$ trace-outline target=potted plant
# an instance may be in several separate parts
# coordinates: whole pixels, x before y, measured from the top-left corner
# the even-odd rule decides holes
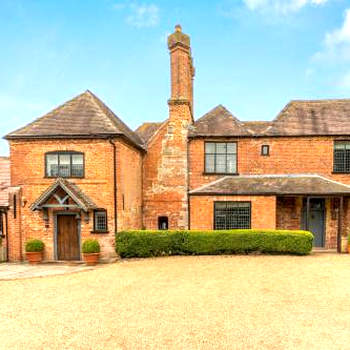
[[[100,250],[100,246],[99,242],[95,239],[88,239],[84,241],[82,245],[82,249],[84,260],[85,261],[87,265],[92,266],[97,264],[99,258]]]
[[[27,241],[26,241],[25,245],[26,257],[29,263],[32,264],[37,264],[41,262],[42,260],[42,253],[44,249],[44,244],[41,240],[37,239],[31,239]]]

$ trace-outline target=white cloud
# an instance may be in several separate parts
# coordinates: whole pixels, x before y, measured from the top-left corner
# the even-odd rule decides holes
[[[325,41],[326,46],[331,47],[333,47],[337,45],[345,44],[349,44],[350,42],[350,9],[345,10],[345,18],[342,27],[331,32],[326,34]]]
[[[114,9],[119,10],[127,11],[126,21],[128,24],[137,28],[152,27],[158,25],[159,21],[159,10],[158,6],[152,3],[148,4],[142,3],[132,2],[125,0],[127,1],[122,1],[114,4]]]
[[[243,0],[244,4],[252,11],[273,12],[280,14],[287,15],[287,14],[296,12],[307,6],[319,6],[325,4],[328,0]]]
[[[346,62],[350,61],[350,8],[345,11],[345,15],[343,23],[341,27],[330,32],[325,34],[323,49],[315,54],[313,58],[314,61],[342,62]]]

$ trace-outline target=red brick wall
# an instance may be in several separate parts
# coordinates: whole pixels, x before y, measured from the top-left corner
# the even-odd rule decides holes
[[[272,196],[190,196],[190,203],[191,211],[190,213],[191,229],[210,230],[214,229],[214,201],[251,201],[251,229],[276,229],[276,197]]]
[[[285,198],[283,197],[281,198],[277,198],[277,216],[276,223],[277,229],[297,230],[301,229],[302,207],[302,203],[303,199],[300,197],[289,197]]]
[[[127,229],[142,229],[142,155],[139,151],[124,143],[119,142],[117,146],[117,191],[118,213],[118,219],[117,226],[119,231]]]
[[[45,152],[65,150],[83,152],[85,156],[85,177],[81,179],[69,179],[74,183],[100,207],[107,210],[109,234],[92,234],[93,228],[93,212],[89,212],[89,222],[85,221],[83,215],[81,222],[81,241],[87,238],[97,238],[101,245],[101,258],[107,258],[115,255],[114,246],[114,207],[113,184],[113,146],[106,140],[37,140],[33,141],[10,141],[11,176],[11,186],[21,186],[22,199],[18,206],[22,212],[15,221],[9,214],[10,244],[9,256],[11,260],[18,260],[20,256],[18,241],[20,232],[22,236],[22,254],[24,250],[24,242],[30,238],[39,238],[43,240],[46,246],[45,251],[45,258],[51,261],[54,257],[54,210],[49,210],[49,227],[45,227],[41,211],[31,211],[29,207],[39,196],[45,190],[53,183],[54,179],[45,178]],[[140,172],[141,166],[141,158],[137,156],[138,152],[116,139],[117,149],[117,162],[118,176],[124,179],[122,191],[130,193],[130,197],[127,197],[127,212],[125,222],[120,218],[122,225],[131,226],[130,220],[134,221],[134,228],[140,228],[141,176]],[[127,177],[121,167],[130,167],[126,160],[131,159],[133,163],[131,167],[133,174]],[[134,179],[139,176],[139,180]],[[123,209],[119,207],[119,211]]]
[[[346,184],[350,184],[350,175],[338,174],[332,174],[333,168],[333,144],[335,137],[298,137],[276,138],[252,138],[228,139],[228,141],[238,141],[238,173],[242,175],[247,174],[289,174],[312,173],[322,175],[335,180]],[[195,139],[190,141],[189,150],[190,155],[189,159],[190,169],[190,188],[193,189],[215,180],[219,177],[212,175],[203,175],[204,169],[204,139]],[[261,145],[265,144],[270,145],[270,156],[261,156]]]
[[[9,200],[8,223],[8,233],[7,237],[8,253],[8,260],[13,261],[22,260],[23,252],[22,246],[23,248],[22,236],[23,238],[21,223],[22,225],[21,214],[22,209],[21,206],[21,198],[22,192],[20,188],[16,187],[17,188],[9,188]],[[16,208],[16,214],[14,213]]]
[[[158,228],[158,216],[168,216],[169,220],[169,227],[173,229],[177,228],[184,229],[188,227],[187,196],[187,186],[188,182],[187,171],[187,128],[190,118],[190,113],[188,105],[170,105],[170,120],[164,124],[149,144],[148,151],[144,158],[143,181],[144,228],[153,229]]]

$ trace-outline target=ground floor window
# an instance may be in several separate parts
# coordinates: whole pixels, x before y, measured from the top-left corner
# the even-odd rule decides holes
[[[214,202],[214,229],[220,230],[223,229],[251,229],[251,202]]]
[[[106,210],[100,209],[94,211],[94,231],[97,232],[107,232],[107,214]]]

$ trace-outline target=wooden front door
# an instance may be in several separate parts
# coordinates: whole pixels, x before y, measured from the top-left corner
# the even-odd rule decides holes
[[[75,215],[57,215],[57,256],[58,260],[80,260],[80,248],[79,243],[78,222],[75,217]]]

